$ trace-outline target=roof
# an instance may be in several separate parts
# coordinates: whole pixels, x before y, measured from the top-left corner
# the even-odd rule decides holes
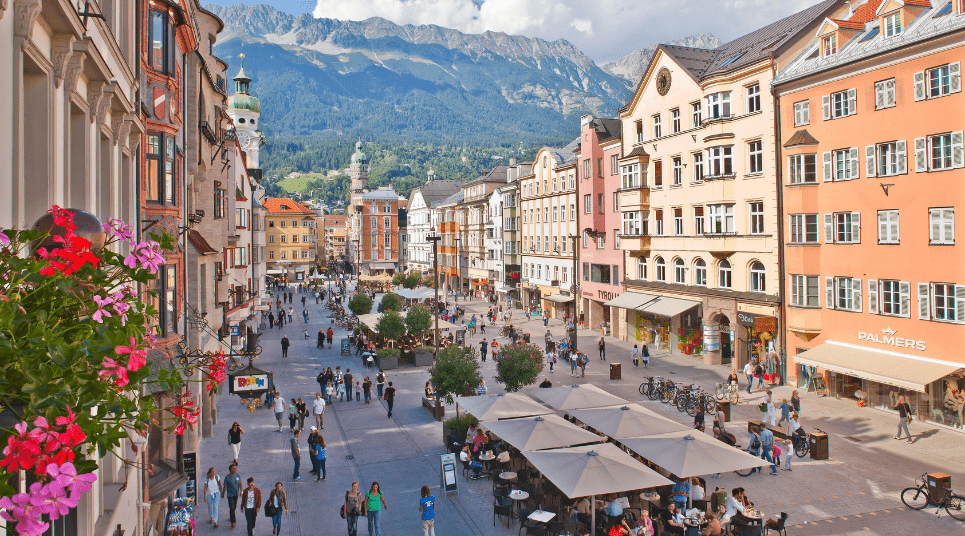
[[[315,213],[305,206],[288,198],[266,198],[263,203],[269,214],[289,214],[294,215],[303,214],[314,215]]]
[[[567,166],[575,163],[578,159],[577,153],[580,149],[580,142],[581,138],[577,137],[561,149],[549,147],[545,148],[551,154],[555,161],[557,168]]]
[[[716,53],[713,49],[703,49],[673,45],[660,44],[658,49],[674,59],[676,63],[682,67],[694,80],[699,82],[700,78],[712,62]]]
[[[360,196],[360,200],[387,200],[398,201],[399,196],[391,186],[382,186],[376,190],[368,192]]]
[[[447,205],[453,205],[462,202],[464,198],[464,190],[460,189],[454,193],[446,198],[442,200],[435,202],[430,206]]]
[[[644,146],[640,146],[635,148],[629,153],[622,158],[627,158],[638,157],[649,156],[643,147]]]
[[[473,180],[462,185],[462,187],[483,183],[506,183],[509,166],[504,165],[500,165],[490,169],[486,169],[481,172],[480,176]]]
[[[421,194],[426,205],[429,206],[433,203],[451,196],[461,188],[461,182],[453,180],[434,180],[415,189],[413,192],[417,191]]]
[[[593,126],[599,142],[603,142],[612,139],[621,139],[622,131],[622,122],[618,119],[593,119]]]
[[[201,233],[193,229],[189,229],[187,233],[187,237],[189,241],[198,252],[199,254],[204,255],[218,253],[218,250],[211,246],[203,236]]]
[[[346,215],[327,215],[322,218],[324,226],[346,226],[347,217]]]
[[[817,145],[819,142],[812,136],[809,133],[805,128],[794,133],[788,141],[784,145],[785,148],[800,146]]]

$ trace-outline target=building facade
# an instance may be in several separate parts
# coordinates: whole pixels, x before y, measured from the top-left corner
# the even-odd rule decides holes
[[[503,255],[503,277],[496,289],[498,299],[503,302],[505,307],[514,307],[520,304],[522,269],[521,263],[522,255],[522,243],[519,189],[519,179],[522,169],[529,169],[533,163],[517,164],[511,161],[507,174],[507,184],[495,191],[501,198],[501,203]]]
[[[499,187],[506,184],[506,176],[507,166],[497,166],[491,169],[484,169],[479,177],[462,185],[464,194],[463,201],[457,205],[461,225],[459,238],[460,254],[464,266],[462,284],[464,291],[480,297],[494,290],[490,273],[487,249],[487,223],[490,218],[490,199],[494,191]]]
[[[965,108],[960,69],[965,56],[965,16],[961,2],[870,0],[847,12],[828,17],[809,37],[805,50],[779,72],[773,84],[780,103],[781,180],[786,220],[785,242],[786,350],[791,362],[787,379],[800,388],[825,388],[832,395],[854,398],[856,392],[867,393],[863,401],[878,408],[893,408],[902,394],[920,419],[961,428],[963,411],[965,316],[965,271],[956,218],[965,201],[964,115],[948,112]]]
[[[315,246],[316,230],[315,213],[303,205],[288,198],[268,198],[262,203],[266,207],[267,267],[267,275],[290,282],[298,282],[306,280],[311,269],[315,264]]]
[[[487,295],[494,293],[498,288],[502,287],[505,276],[504,261],[504,239],[503,222],[504,212],[502,188],[497,188],[491,193],[487,202],[487,211],[485,225],[485,234],[486,266],[488,273]]]
[[[430,169],[427,182],[411,192],[408,202],[407,216],[408,252],[407,269],[425,272],[433,270],[432,245],[428,237],[435,234],[436,229],[432,221],[434,210],[432,205],[450,196],[460,189],[461,182],[449,180],[436,180],[434,172]]]
[[[459,242],[461,222],[458,217],[457,205],[463,200],[464,191],[460,189],[450,196],[433,204],[431,214],[436,230],[436,234],[442,238],[438,248],[438,260],[440,279],[440,285],[444,285],[447,289],[457,295],[463,292]]]
[[[361,257],[360,244],[362,240],[363,224],[361,196],[367,192],[368,169],[369,159],[362,150],[363,144],[359,139],[355,146],[355,151],[352,156],[349,171],[351,183],[350,204],[348,208],[348,236],[347,241],[349,257],[349,261],[355,265],[355,274],[361,274],[359,261]]]
[[[358,259],[362,274],[373,275],[380,273],[391,275],[398,268],[400,247],[399,218],[400,198],[390,185],[363,194],[358,199],[361,210],[358,220],[361,225]]]
[[[326,215],[316,219],[320,222],[319,233],[318,247],[319,263],[323,266],[327,266],[345,258],[346,254],[347,218],[343,213],[339,215]]]

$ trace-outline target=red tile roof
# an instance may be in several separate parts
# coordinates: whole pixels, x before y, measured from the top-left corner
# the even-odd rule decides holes
[[[324,218],[324,223],[325,227],[334,226],[346,226],[346,215],[325,215]]]
[[[857,22],[833,19],[829,19],[834,23],[841,29],[864,30],[864,24]]]
[[[904,0],[904,4],[908,5],[912,5],[924,7],[932,7],[930,0]]]
[[[189,229],[187,235],[189,241],[200,254],[203,255],[217,253],[218,251],[210,245],[200,232],[193,229]]]
[[[288,198],[268,198],[262,203],[270,214],[303,214],[314,215],[314,212],[303,205]]]
[[[863,23],[869,22],[877,18],[876,12],[884,0],[869,0],[868,2],[856,8],[853,14],[848,20],[852,22]]]

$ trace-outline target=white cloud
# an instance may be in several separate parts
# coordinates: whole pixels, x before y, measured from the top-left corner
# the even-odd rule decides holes
[[[569,24],[578,31],[585,34],[589,35],[593,35],[592,21],[585,19],[575,19]]]

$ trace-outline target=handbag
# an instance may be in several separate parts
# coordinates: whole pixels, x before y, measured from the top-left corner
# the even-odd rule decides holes
[[[271,500],[270,500],[265,503],[264,512],[266,517],[273,517],[276,513],[275,508]]]
[[[767,404],[765,403],[761,403],[759,406],[760,411],[762,412],[766,412],[767,410]]]
[[[344,502],[343,505],[340,507],[339,514],[342,519],[345,519],[346,517],[346,512]]]

